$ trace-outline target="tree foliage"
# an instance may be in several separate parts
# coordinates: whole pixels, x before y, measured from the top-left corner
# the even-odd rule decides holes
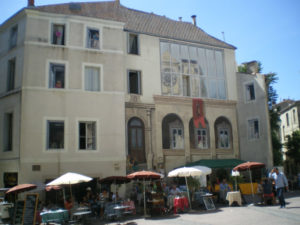
[[[274,165],[282,165],[283,162],[281,149],[282,147],[278,133],[280,127],[279,125],[280,119],[279,115],[278,110],[272,107],[277,102],[278,94],[277,94],[275,89],[274,89],[273,85],[277,82],[278,78],[276,73],[267,73],[269,74],[265,74],[265,80],[267,91],[268,99],[269,113],[270,121],[271,135],[273,150],[273,161]]]
[[[290,157],[294,159],[296,163],[300,163],[300,130],[299,130],[292,132],[292,135],[288,135],[287,138],[288,139],[285,145],[287,149],[288,150],[286,154]]]

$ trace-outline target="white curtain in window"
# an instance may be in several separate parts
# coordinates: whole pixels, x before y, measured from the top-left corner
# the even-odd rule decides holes
[[[91,67],[86,67],[85,70],[85,90],[92,91],[100,91],[100,75],[99,68]]]
[[[56,81],[55,76],[55,66],[52,64],[50,64],[50,69],[49,84],[49,88],[54,88],[55,86],[55,79]]]

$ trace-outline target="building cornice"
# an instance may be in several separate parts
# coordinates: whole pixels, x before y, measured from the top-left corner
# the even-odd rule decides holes
[[[155,95],[153,96],[155,104],[162,104],[166,105],[167,104],[172,105],[176,104],[187,105],[192,105],[192,100],[193,98],[188,97],[170,96]],[[213,107],[214,106],[218,106],[235,107],[237,103],[237,101],[229,100],[208,99],[202,99],[205,105]]]

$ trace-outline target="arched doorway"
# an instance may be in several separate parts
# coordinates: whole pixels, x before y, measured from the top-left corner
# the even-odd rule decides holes
[[[145,163],[146,161],[145,152],[145,148],[144,139],[145,141],[144,134],[144,125],[142,121],[138,118],[134,117],[129,120],[128,125],[128,154],[131,159],[133,159],[139,163]]]

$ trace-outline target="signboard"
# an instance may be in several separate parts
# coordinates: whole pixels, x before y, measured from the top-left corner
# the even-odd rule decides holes
[[[215,210],[215,206],[212,198],[210,197],[203,197],[203,201],[207,210]]]
[[[18,200],[15,204],[14,215],[13,220],[13,224],[16,225],[21,225],[22,223],[23,213],[24,205],[24,201],[22,200]]]
[[[36,213],[36,211],[38,203],[38,194],[27,194],[26,197],[24,206],[23,215],[22,225],[35,225]]]

